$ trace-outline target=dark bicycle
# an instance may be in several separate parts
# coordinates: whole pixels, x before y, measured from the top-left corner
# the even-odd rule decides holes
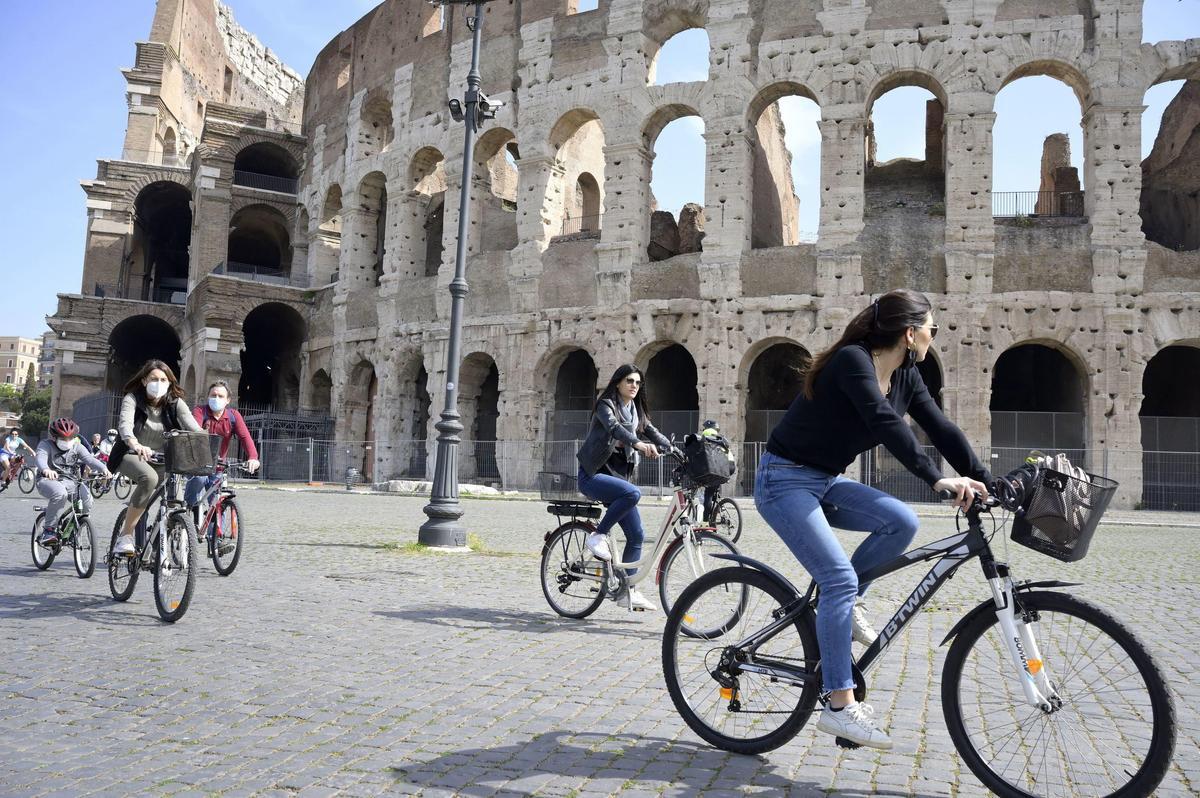
[[[926,561],[934,564],[854,665],[857,700],[866,698],[868,674],[891,644],[961,565],[978,557],[991,596],[960,619],[942,642],[951,643],[942,672],[941,699],[949,733],[964,762],[986,787],[1001,796],[1079,795],[1145,796],[1153,794],[1169,767],[1176,736],[1175,706],[1158,665],[1137,637],[1104,609],[1061,591],[1077,584],[1055,580],[1014,582],[1009,565],[996,559],[989,543],[1009,520],[1004,516],[985,531],[983,519],[996,505],[1012,513],[1012,540],[1066,562],[1081,559],[1117,484],[1111,480],[1041,469],[998,480],[987,503],[978,501],[965,513],[967,530],[910,551],[858,576],[863,583]],[[821,694],[820,657],[814,617],[820,601],[814,584],[803,595],[779,572],[749,557],[715,554],[738,564],[705,574],[683,592],[668,616],[663,643],[664,674],[673,703],[689,726],[708,743],[733,752],[753,754],[775,749],[794,738],[826,696]],[[858,747],[839,738],[839,746]]]
[[[34,565],[40,570],[47,570],[59,553],[68,547],[72,549],[75,570],[79,578],[86,579],[93,574],[96,560],[94,531],[84,504],[83,492],[88,490],[87,484],[75,473],[76,489],[71,501],[57,520],[57,543],[47,547],[38,542],[44,526],[45,506],[35,506],[34,510],[38,512],[33,524],[31,536],[31,552]]]
[[[127,507],[118,515],[105,559],[108,571],[110,592],[115,600],[123,602],[131,598],[141,570],[151,570],[154,575],[154,596],[157,610],[162,620],[173,624],[186,613],[193,593],[196,575],[195,528],[190,511],[183,499],[183,476],[169,471],[152,495],[146,511],[136,526],[135,554],[114,554],[113,549],[124,523]],[[157,465],[165,462],[159,454],[150,460]],[[158,509],[152,521],[147,523],[156,501]]]

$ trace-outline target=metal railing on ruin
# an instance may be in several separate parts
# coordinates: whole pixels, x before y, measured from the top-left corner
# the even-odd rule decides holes
[[[263,174],[241,170],[234,170],[233,184],[237,186],[288,194],[297,194],[299,179],[280,176]]]
[[[1080,191],[1065,192],[1020,191],[1016,192],[992,192],[993,217],[998,218],[1033,217],[1081,217],[1085,216],[1084,203],[1084,192]]]
[[[281,268],[231,261],[220,263],[214,268],[213,273],[251,279],[259,282],[282,285],[291,285],[291,276]]]
[[[602,214],[588,215],[564,218],[561,227],[559,234],[563,236],[572,235],[593,234],[599,238],[601,229]]]

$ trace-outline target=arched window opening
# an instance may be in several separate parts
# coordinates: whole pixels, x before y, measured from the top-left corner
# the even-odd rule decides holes
[[[1141,438],[1143,453],[1143,508],[1157,510],[1200,511],[1200,382],[1195,378],[1200,372],[1200,347],[1193,345],[1174,345],[1162,349],[1147,364],[1142,383],[1143,402],[1140,410]]]
[[[754,104],[763,106],[753,124],[753,146],[754,152],[751,245],[754,249],[796,245],[803,242],[815,242],[819,225],[820,195],[820,108],[804,89],[780,88],[782,95],[770,102],[775,92],[771,92]]]
[[[1181,251],[1200,251],[1200,171],[1194,167],[1200,160],[1200,119],[1194,111],[1200,104],[1200,80],[1166,82],[1152,87],[1145,95],[1147,110],[1143,115],[1143,151],[1140,211],[1143,232],[1148,240],[1168,250]]]
[[[558,368],[554,383],[554,396],[552,417],[547,425],[548,440],[565,441],[585,438],[591,421],[591,414],[597,395],[598,371],[590,354],[581,348],[569,353]]]
[[[547,191],[547,203],[552,213],[560,214],[561,225],[550,230],[551,236],[596,236],[602,228],[605,164],[605,135],[602,125],[594,113],[585,109],[575,109],[562,116],[551,129],[550,142],[554,148],[556,169],[552,172]]]
[[[257,307],[248,314],[242,325],[244,345],[240,355],[242,371],[238,386],[239,407],[269,408],[282,412],[295,412],[299,405],[300,351],[306,336],[306,322],[294,308],[278,303],[268,303]]]
[[[566,14],[570,15],[598,10],[598,0],[567,0]]]
[[[174,182],[158,182],[143,188],[135,201],[133,218],[134,232],[131,250],[127,258],[127,296],[148,301],[181,304],[186,302],[192,217],[190,206],[191,196],[186,188]]]
[[[105,377],[105,390],[119,394],[126,384],[141,368],[146,361],[153,359],[161,360],[171,367],[178,378],[181,359],[181,343],[175,329],[165,321],[155,316],[147,315],[137,315],[124,320],[114,327],[108,338],[109,351]]]
[[[576,180],[572,204],[572,213],[574,217],[579,219],[580,232],[598,232],[600,228],[600,190],[599,185],[595,178],[589,172],[582,172]]]
[[[811,361],[811,355],[805,348],[793,343],[782,342],[773,345],[763,351],[753,362],[748,375],[745,428],[745,442],[765,442],[803,387],[804,375]]]
[[[444,202],[447,185],[442,154],[434,148],[428,147],[419,151],[414,157],[409,170],[409,180],[412,187],[407,204],[409,209],[404,222],[406,229],[405,238],[413,243],[410,249],[414,256],[408,267],[408,277],[436,277],[443,258],[443,234]]]
[[[375,95],[362,104],[361,123],[359,134],[360,156],[367,157],[387,151],[394,138],[393,112],[391,102],[383,95]]]
[[[1064,452],[1084,466],[1086,381],[1076,364],[1060,351],[1042,344],[1030,343],[1015,346],[1004,352],[996,362],[993,373],[990,405],[992,428],[992,443],[994,458],[992,470],[1001,474],[1021,463],[1030,450]]]
[[[332,380],[326,371],[321,369],[314,374],[310,382],[310,392],[309,407],[315,413],[327,416],[331,415],[332,407]]]
[[[163,155],[162,160],[163,165],[172,166],[179,165],[180,159],[178,158],[176,132],[173,128],[167,127],[163,135],[162,144],[162,151]]]
[[[998,94],[995,101],[996,120],[993,131],[993,215],[998,218],[1084,217],[1082,173],[1083,133],[1081,123],[1082,111],[1076,93],[1064,81],[1045,75],[1035,75],[1011,81]]]
[[[287,221],[281,212],[271,206],[255,205],[240,209],[231,220],[225,269],[230,274],[235,274],[266,282],[288,283],[290,277],[290,268],[293,254]]]
[[[408,474],[413,477],[424,478],[427,472],[429,437],[428,429],[430,416],[431,398],[428,389],[428,374],[423,364],[419,369],[413,384],[413,404],[410,416],[410,426],[412,442],[408,460]]]
[[[500,479],[499,462],[497,456],[497,430],[500,398],[499,371],[493,359],[484,353],[476,352],[464,359],[460,371],[460,397],[459,408],[465,433],[474,445],[464,446],[460,476],[489,480]]]
[[[657,51],[649,53],[648,79],[649,85],[663,85],[680,82],[706,81],[709,73],[709,55],[710,45],[708,33],[703,27],[693,27],[677,33],[664,41]]]
[[[265,142],[261,142],[246,147],[239,152],[235,160],[233,181],[235,185],[290,194],[296,194],[298,185],[299,166],[296,160],[288,151],[277,145]]]
[[[678,117],[664,126],[653,142],[654,160],[651,183],[650,236],[647,252],[650,261],[662,261],[678,255],[703,251],[704,226],[706,150],[703,118],[682,111]]]
[[[333,282],[336,276],[340,257],[342,236],[342,192],[339,185],[334,184],[327,190],[325,199],[321,208],[316,234],[310,245],[309,257],[312,264],[310,278],[312,286],[323,286]]]
[[[476,147],[471,201],[474,209],[471,219],[470,252],[475,253],[511,250],[518,242],[517,226],[518,150],[516,140],[512,133],[501,128],[493,128],[482,135]]]
[[[680,438],[699,429],[699,409],[697,368],[694,359],[684,345],[672,344],[651,357],[645,371],[645,391],[651,420],[662,433],[669,437],[673,434]]]

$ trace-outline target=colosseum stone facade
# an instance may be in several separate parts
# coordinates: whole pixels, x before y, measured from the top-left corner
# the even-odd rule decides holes
[[[474,149],[460,409],[465,427],[461,473],[527,487],[577,432],[598,383],[623,361],[641,364],[661,428],[680,433],[711,417],[736,441],[759,442],[796,390],[796,364],[834,341],[850,316],[879,293],[903,285],[929,294],[942,330],[923,372],[949,415],[1000,464],[1022,446],[1065,448],[1121,479],[1124,507],[1143,501],[1143,481],[1197,480],[1195,453],[1186,479],[1142,451],[1200,449],[1166,431],[1200,424],[1200,260],[1196,198],[1200,99],[1191,82],[1169,110],[1153,155],[1141,163],[1141,119],[1146,89],[1165,80],[1200,79],[1200,39],[1143,44],[1139,0],[601,0],[595,10],[577,12],[570,0],[498,0],[487,5],[481,72],[484,92],[505,104]],[[324,47],[303,84],[216,2],[159,1],[152,31],[128,75],[130,115],[125,158],[101,161],[88,193],[88,240],[81,294],[62,295],[52,325],[59,335],[58,408],[120,384],[135,361],[152,353],[175,359],[192,394],[218,376],[237,383],[243,405],[332,420],[333,438],[370,444],[360,465],[375,480],[431,472],[444,378],[464,136],[445,109],[447,97],[460,95],[470,60],[470,36],[461,16],[415,0],[386,0]],[[1042,185],[1076,209],[1047,213],[1049,199],[1012,218],[996,218],[992,191],[994,100],[1007,83],[1044,74],[1069,84],[1082,108],[1083,174],[1075,176],[1048,144]],[[820,221],[816,242],[800,242],[776,102],[793,94],[820,106]],[[670,121],[694,114],[705,124],[704,203],[675,216],[658,210],[649,185],[657,136]],[[930,91],[925,159],[875,163],[871,106],[893,88],[912,85]],[[655,85],[656,58],[665,41],[691,27],[706,29],[710,48],[707,80]],[[880,457],[865,467],[875,481],[889,473]]]

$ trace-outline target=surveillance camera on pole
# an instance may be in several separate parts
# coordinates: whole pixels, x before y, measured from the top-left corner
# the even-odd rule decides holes
[[[484,6],[489,0],[430,0],[431,4],[442,6],[474,6],[466,18],[467,27],[473,34],[471,64],[467,77],[467,88],[462,100],[450,98],[448,105],[451,119],[464,125],[464,144],[461,177],[458,233],[455,262],[455,275],[449,286],[452,299],[446,371],[445,404],[436,428],[439,432],[430,501],[423,509],[429,519],[420,527],[418,541],[424,545],[454,548],[466,548],[466,530],[459,521],[464,513],[458,499],[457,458],[462,426],[457,406],[460,364],[463,309],[468,290],[465,274],[466,247],[469,225],[469,193],[474,165],[473,150],[475,134],[484,121],[493,119],[503,103],[491,100],[480,91],[481,79],[478,69]]]

